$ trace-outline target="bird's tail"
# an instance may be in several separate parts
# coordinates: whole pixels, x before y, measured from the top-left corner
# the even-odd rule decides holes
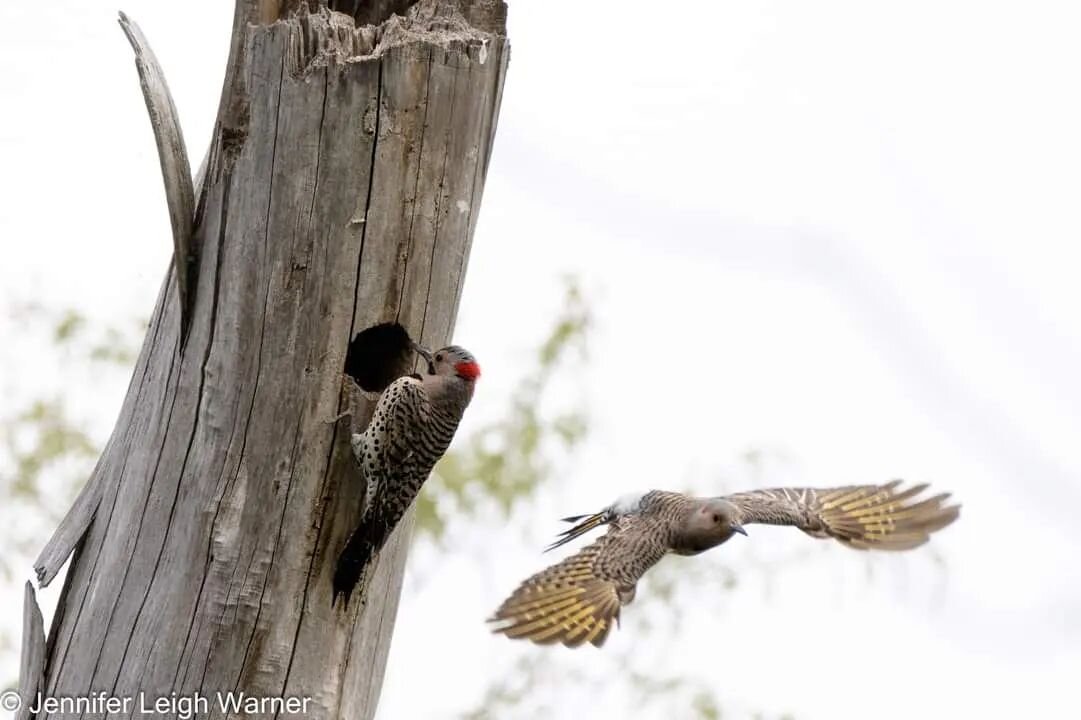
[[[333,579],[333,592],[332,605],[336,603],[339,596],[343,596],[344,602],[343,608],[347,609],[352,592],[359,586],[363,587],[374,563],[376,550],[375,544],[365,535],[363,526],[354,532],[339,556]]]
[[[563,522],[578,523],[569,529],[559,534],[557,540],[544,549],[545,553],[568,542],[590,531],[611,521],[612,517],[610,511],[605,510],[595,514],[574,516],[563,518]]]
[[[818,514],[824,525],[826,534],[855,549],[906,550],[925,544],[932,533],[950,524],[959,516],[960,505],[946,505],[950,494],[944,493],[921,499],[916,498],[928,487],[925,483],[900,490],[900,480],[878,486],[841,488],[820,496]]]

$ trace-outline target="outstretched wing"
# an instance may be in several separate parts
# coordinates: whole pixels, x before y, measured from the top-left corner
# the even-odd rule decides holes
[[[832,537],[853,548],[898,551],[917,547],[928,541],[930,534],[947,526],[959,516],[960,506],[945,504],[950,494],[944,493],[921,499],[917,497],[929,487],[923,483],[902,490],[900,480],[881,485],[851,486],[824,489],[806,488],[773,488],[731,495],[724,498],[739,507],[742,523],[761,523],[794,526],[815,537]]]
[[[522,583],[488,621],[494,625],[493,631],[514,638],[527,639],[539,644],[562,643],[570,648],[588,642],[600,648],[614,624],[618,621],[621,606],[631,602],[638,579],[666,553],[654,522],[639,517],[621,518],[603,537],[577,553],[534,575]]]

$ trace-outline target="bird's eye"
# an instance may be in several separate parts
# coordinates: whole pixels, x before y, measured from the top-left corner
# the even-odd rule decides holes
[[[435,360],[440,363],[443,359],[443,355],[440,353],[435,356]]]
[[[721,517],[718,513],[714,513],[712,517],[714,522],[717,523],[721,522]]]

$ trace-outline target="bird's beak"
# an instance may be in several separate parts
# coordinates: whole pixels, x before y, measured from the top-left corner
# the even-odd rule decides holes
[[[433,355],[431,351],[425,348],[416,342],[412,342],[411,344],[414,351],[420,355],[429,363],[433,363]]]
[[[734,531],[747,537],[747,533],[742,525],[733,523],[731,526]]]

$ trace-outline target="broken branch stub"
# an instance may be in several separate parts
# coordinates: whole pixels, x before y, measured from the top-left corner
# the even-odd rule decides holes
[[[36,703],[36,696],[42,689],[45,662],[46,642],[42,614],[38,605],[32,583],[26,582],[24,593],[23,626],[23,640],[19,676],[19,693],[21,704],[14,714],[14,720],[25,720],[31,716],[30,710]]]
[[[166,195],[174,246],[174,263],[177,275],[177,290],[181,313],[182,339],[186,338],[186,333],[190,323],[192,296],[197,280],[194,276],[195,264],[195,249],[192,245],[195,201],[190,165],[176,109],[162,70],[142,31],[135,22],[120,11],[118,21],[134,51],[142,91],[156,142]]]

